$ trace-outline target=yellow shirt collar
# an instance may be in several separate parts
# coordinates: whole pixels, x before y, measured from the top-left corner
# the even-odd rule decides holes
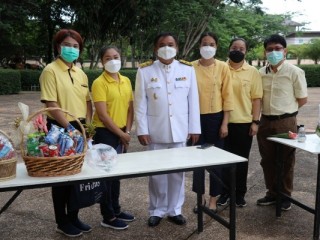
[[[250,65],[245,61],[244,61],[241,67],[238,69],[236,70],[246,70],[250,69]],[[235,70],[230,64],[230,62],[231,61],[227,60],[228,66],[229,64],[230,69]]]
[[[56,61],[60,68],[64,71],[68,71],[69,67],[58,57],[56,60]],[[72,71],[76,71],[75,66],[73,63],[71,69]]]
[[[105,70],[103,73],[103,75],[105,80],[110,83],[114,83],[116,82],[117,84],[117,81],[110,76]],[[123,81],[124,81],[122,76],[118,71],[119,83],[123,83]]]

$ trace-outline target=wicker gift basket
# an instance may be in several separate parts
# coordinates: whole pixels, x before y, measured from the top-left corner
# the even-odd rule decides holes
[[[0,181],[3,181],[12,179],[16,177],[16,168],[17,160],[16,155],[14,152],[9,158],[5,158],[1,159],[0,157]],[[9,145],[10,143],[13,150],[13,143],[9,136],[4,132],[0,130],[0,135],[8,141],[9,141]],[[3,145],[2,147],[4,147]]]
[[[26,151],[24,138],[24,134],[22,134],[21,143],[21,154],[26,166],[27,170],[29,176],[36,177],[44,177],[61,176],[72,175],[76,174],[80,172],[84,161],[85,154],[87,150],[87,146],[86,135],[85,130],[81,122],[74,116],[67,111],[60,108],[55,108],[51,107],[42,109],[32,114],[28,117],[27,122],[29,122],[34,118],[40,114],[46,114],[50,111],[59,110],[72,117],[79,125],[81,129],[83,140],[83,152],[72,155],[66,156],[52,156],[48,157],[36,156],[29,156]]]

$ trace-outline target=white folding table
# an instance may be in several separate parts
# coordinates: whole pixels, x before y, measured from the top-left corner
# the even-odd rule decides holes
[[[220,223],[229,229],[229,239],[236,239],[235,187],[235,174],[236,164],[248,160],[215,147],[203,148],[194,146],[188,147],[161,150],[137,152],[122,154],[118,155],[117,163],[111,171],[107,172],[94,169],[84,163],[82,170],[79,174],[69,176],[49,177],[32,177],[28,176],[24,162],[17,164],[17,177],[11,180],[0,182],[0,192],[11,191],[17,191],[5,205],[1,210],[0,214],[7,209],[10,205],[21,192],[22,190],[60,185],[72,184],[78,182],[83,182],[96,179],[120,179],[138,177],[178,172],[192,171],[196,169],[204,169],[216,166],[226,165],[231,167],[231,171],[230,178],[231,182],[230,195],[230,207],[229,222],[216,214],[212,214],[206,207],[201,205],[201,193],[197,194],[197,202],[199,211],[198,216],[198,232],[203,232],[203,212],[208,214]]]
[[[319,162],[320,158],[320,138],[315,134],[311,134],[306,136],[306,141],[302,143],[297,141],[298,140],[271,137],[267,139],[274,142],[281,144],[277,144],[277,190],[278,192],[276,208],[276,216],[279,217],[281,216],[281,198],[287,199],[294,204],[307,211],[315,215],[314,218],[314,224],[313,239],[319,239],[320,214],[320,189],[319,191],[320,183],[320,166]],[[285,145],[295,148],[303,150],[309,152],[318,156],[317,182],[316,187],[316,194],[315,207],[311,208],[308,206],[296,200],[282,192],[283,187],[281,181],[281,177],[283,166],[283,160],[281,157],[282,146]]]

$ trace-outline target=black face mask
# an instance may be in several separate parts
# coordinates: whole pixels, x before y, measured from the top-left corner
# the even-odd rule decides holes
[[[244,53],[240,52],[242,51],[238,51],[234,50],[236,51],[230,51],[229,54],[229,59],[234,62],[237,63],[241,62],[244,58],[245,57]]]

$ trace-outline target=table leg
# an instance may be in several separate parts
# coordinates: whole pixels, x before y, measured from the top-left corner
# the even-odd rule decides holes
[[[282,152],[282,148],[281,144],[276,144],[276,166],[276,178],[277,176],[276,183],[277,183],[276,186],[277,195],[276,200],[276,217],[281,217],[281,197],[280,193],[282,190],[282,179],[283,165]]]
[[[230,186],[230,210],[229,215],[230,213],[229,220],[230,227],[229,230],[229,239],[231,240],[235,240],[236,238],[236,195],[235,190],[236,172],[236,166],[235,164],[231,166],[230,179],[231,177]]]
[[[203,217],[202,200],[202,194],[198,192],[197,195],[197,204],[198,212],[197,216],[198,220],[198,233],[203,232]]]
[[[320,158],[320,154],[318,154],[318,163],[317,176],[316,193],[315,210],[314,228],[313,235],[313,239],[319,240],[319,233],[320,215],[320,205],[319,207],[320,201],[320,189],[319,191],[320,183],[320,162],[319,164]]]
[[[6,201],[8,202],[2,207],[0,211],[0,215],[9,207],[20,194],[22,191],[23,190],[20,190],[16,191],[14,195],[8,200],[10,201]]]

